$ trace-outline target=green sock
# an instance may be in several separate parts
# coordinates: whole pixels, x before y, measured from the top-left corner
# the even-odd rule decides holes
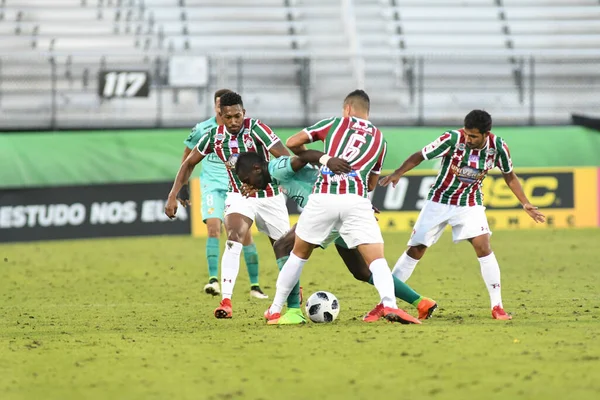
[[[290,293],[287,299],[287,303],[288,309],[293,308],[300,308],[300,284],[298,281]],[[288,260],[289,256],[285,256],[276,260],[279,270],[281,270],[287,260]]]
[[[259,284],[258,280],[259,270],[257,249],[254,243],[243,247],[244,258],[246,264],[251,286],[254,286]]]
[[[422,297],[409,286],[393,275],[394,284],[395,296],[400,299],[412,305],[416,306]],[[371,274],[368,283],[373,284],[373,278]]]
[[[208,237],[206,245],[206,255],[208,264],[209,280],[213,279],[213,278],[218,280],[218,264],[219,260],[220,252],[219,238],[215,237]]]

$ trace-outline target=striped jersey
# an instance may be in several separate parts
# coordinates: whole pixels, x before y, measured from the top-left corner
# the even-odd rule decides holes
[[[200,180],[204,186],[208,186],[212,190],[218,190],[227,191],[229,186],[229,177],[225,164],[219,159],[215,153],[210,154],[201,161],[201,165]],[[208,131],[213,128],[218,126],[215,116],[195,125],[191,132],[184,142],[184,144],[190,149],[196,147],[201,137]]]
[[[244,118],[243,126],[238,134],[232,134],[227,131],[224,125],[219,126],[212,129],[201,137],[197,146],[199,152],[204,156],[214,153],[220,160],[226,164],[229,177],[229,191],[239,193],[242,183],[234,172],[233,168],[240,153],[253,152],[259,153],[268,162],[271,147],[281,141],[269,127],[258,120],[249,118]],[[273,183],[268,185],[266,189],[257,192],[254,197],[260,198],[271,197],[279,194],[279,189],[277,185]]]
[[[371,173],[380,174],[386,152],[387,145],[380,130],[369,121],[354,117],[334,118],[325,119],[304,130],[312,141],[324,141],[324,152],[330,156],[341,158],[349,162],[352,168],[351,172],[347,174],[335,174],[325,166],[321,167],[319,176],[314,185],[313,193],[346,194],[354,194],[367,198],[367,188],[368,178]]]
[[[442,157],[442,166],[428,194],[428,200],[449,205],[468,206],[483,205],[482,183],[490,169],[497,167],[505,174],[510,173],[513,168],[508,147],[503,139],[491,133],[488,136],[487,141],[482,149],[471,149],[467,147],[464,131],[460,129],[447,132],[422,149],[422,155],[427,160]]]

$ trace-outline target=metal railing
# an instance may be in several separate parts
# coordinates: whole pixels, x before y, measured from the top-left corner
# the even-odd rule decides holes
[[[169,83],[169,60],[172,54],[161,53],[129,54],[64,54],[54,53],[0,54],[0,130],[36,129],[40,130],[124,127],[141,128],[190,126],[198,120],[212,113],[212,91],[226,86],[243,94],[248,113],[280,126],[296,126],[339,113],[341,99],[357,86],[354,63],[355,52],[318,54],[296,51],[287,53],[224,53],[208,55],[208,84],[203,87],[175,87]],[[372,119],[381,125],[423,125],[456,123],[472,108],[484,108],[491,112],[497,125],[569,124],[571,113],[597,113],[600,107],[600,55],[582,52],[568,56],[563,53],[546,52],[534,55],[514,51],[485,54],[437,54],[417,53],[371,54],[364,48],[360,55],[364,68],[364,85],[372,100]],[[128,96],[104,98],[99,83],[100,71],[148,71],[149,92],[147,97]]]

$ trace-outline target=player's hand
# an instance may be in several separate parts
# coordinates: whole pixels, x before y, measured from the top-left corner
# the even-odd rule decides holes
[[[523,208],[532,219],[538,223],[544,223],[546,219],[545,215],[541,213],[538,209],[538,207],[536,207],[529,203],[525,203],[524,205],[523,203]]]
[[[169,197],[165,205],[165,213],[170,219],[174,219],[177,211],[178,206],[177,203],[178,203],[176,198],[174,197]]]
[[[347,161],[337,157],[331,157],[327,162],[327,167],[335,174],[346,174],[351,172],[352,171],[352,167],[351,166]]]
[[[241,192],[244,197],[252,197],[260,190],[252,186],[246,184],[242,184],[241,188]]]
[[[181,205],[185,207],[189,205],[191,205],[190,198],[189,185],[187,184],[182,186],[182,187],[177,195],[177,199]]]
[[[398,182],[402,176],[395,172],[393,174],[380,178],[379,183],[379,185],[383,186],[387,186],[391,183],[393,188],[395,188]]]

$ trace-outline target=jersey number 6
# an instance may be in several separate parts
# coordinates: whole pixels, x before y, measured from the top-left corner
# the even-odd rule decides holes
[[[345,160],[349,162],[357,157],[360,153],[360,148],[366,143],[366,139],[362,135],[354,133],[350,137],[348,142],[340,157],[340,158]]]

